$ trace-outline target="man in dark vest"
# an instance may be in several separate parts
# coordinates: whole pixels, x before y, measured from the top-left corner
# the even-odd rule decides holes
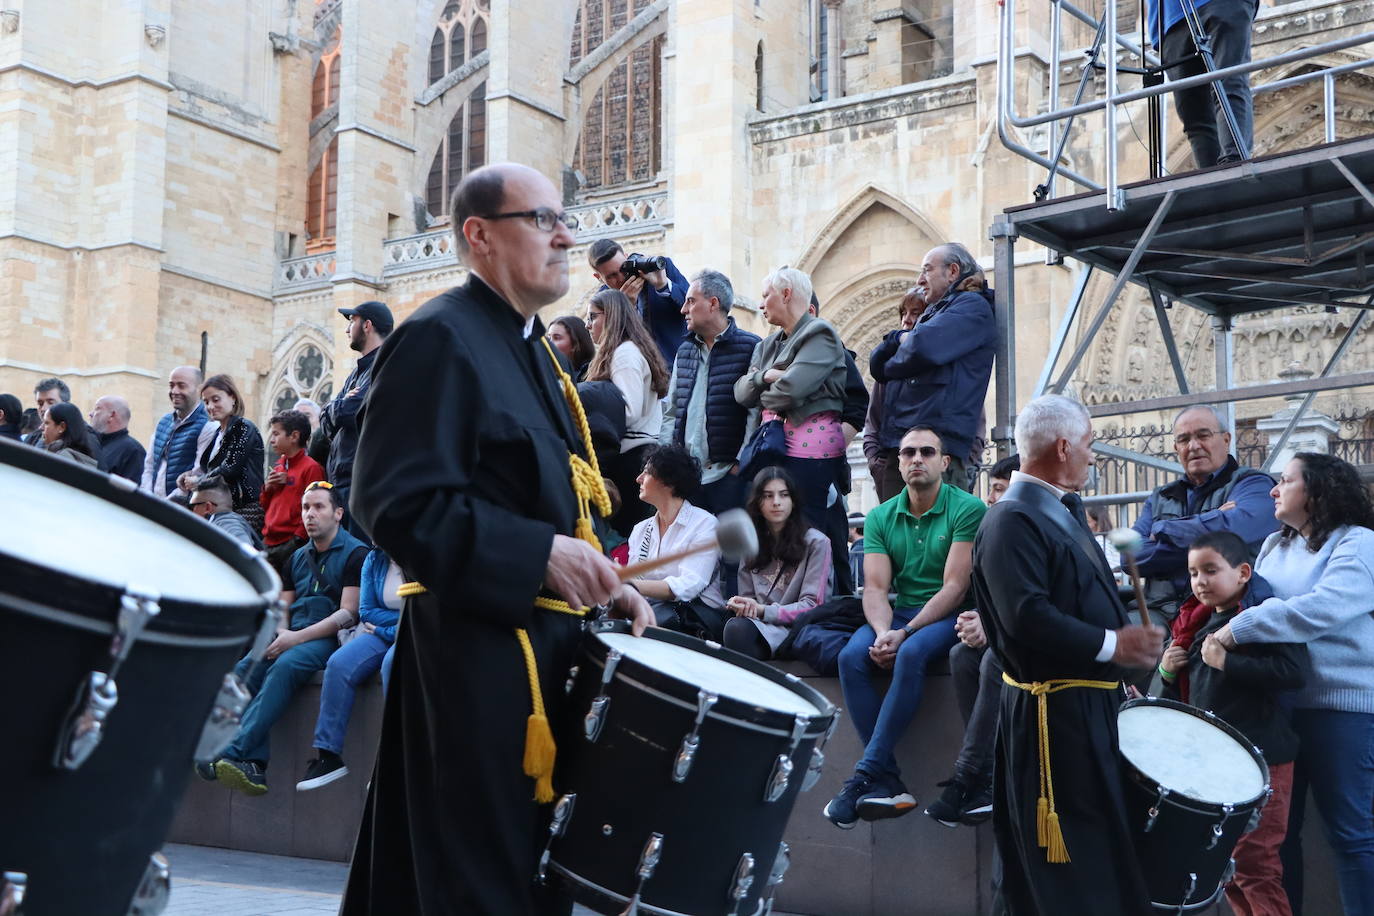
[[[1133,528],[1145,539],[1136,559],[1142,576],[1147,578],[1146,600],[1155,619],[1167,628],[1177,615],[1179,605],[1191,592],[1186,560],[1189,547],[1204,532],[1226,530],[1239,535],[1254,553],[1269,534],[1279,529],[1270,493],[1275,481],[1260,470],[1241,466],[1229,453],[1232,437],[1219,413],[1211,406],[1194,406],[1180,412],[1173,423],[1174,447],[1184,473],[1180,479],[1157,489],[1149,496]]]
[[[193,467],[200,452],[199,437],[208,420],[205,410],[199,399],[199,391],[203,378],[199,369],[187,365],[172,369],[168,379],[168,397],[173,410],[159,419],[151,445],[146,454],[140,488],[163,498],[172,498],[181,492],[176,485],[178,477]]]
[[[728,314],[733,302],[733,287],[726,275],[710,269],[699,272],[689,285],[682,310],[689,333],[680,346],[674,359],[667,416],[662,433],[662,443],[682,446],[702,464],[702,488],[692,503],[714,514],[743,505],[746,482],[740,477],[736,457],[745,439],[749,411],[735,401],[733,383],[747,371],[753,350],[761,338],[740,328]]]

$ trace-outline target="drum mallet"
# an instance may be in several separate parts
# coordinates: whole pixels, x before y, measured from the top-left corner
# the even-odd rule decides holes
[[[1112,530],[1108,536],[1110,542],[1126,559],[1143,625],[1148,627],[1151,623],[1136,560],[1136,554],[1142,545],[1143,539],[1137,531],[1128,527],[1119,527]]]
[[[728,562],[750,560],[758,554],[758,540],[753,521],[743,509],[730,509],[718,515],[716,535],[714,539],[692,547],[623,567],[618,572],[619,579],[623,582],[664,566],[675,563],[689,556],[706,551],[718,550]]]

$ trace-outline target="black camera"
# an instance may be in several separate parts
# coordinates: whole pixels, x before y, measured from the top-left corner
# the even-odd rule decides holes
[[[646,256],[636,253],[631,253],[625,259],[619,269],[622,277],[626,279],[652,272],[665,270],[669,260],[663,256]]]

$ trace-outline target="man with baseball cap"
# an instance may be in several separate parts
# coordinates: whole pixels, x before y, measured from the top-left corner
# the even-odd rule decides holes
[[[361,354],[356,365],[332,401],[321,410],[320,429],[331,444],[326,469],[327,478],[339,492],[347,508],[354,459],[358,437],[357,415],[371,381],[372,366],[378,349],[394,327],[394,320],[388,307],[380,301],[367,301],[351,308],[342,308],[337,311],[348,320],[347,331],[351,348]],[[346,511],[344,525],[350,533],[370,543],[366,533],[360,529],[350,513]]]

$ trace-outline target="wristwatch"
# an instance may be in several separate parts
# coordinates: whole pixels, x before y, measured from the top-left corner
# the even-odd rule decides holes
[[[909,621],[907,624],[903,625],[901,629],[902,629],[906,636],[911,636],[915,631],[912,627],[912,622]]]

